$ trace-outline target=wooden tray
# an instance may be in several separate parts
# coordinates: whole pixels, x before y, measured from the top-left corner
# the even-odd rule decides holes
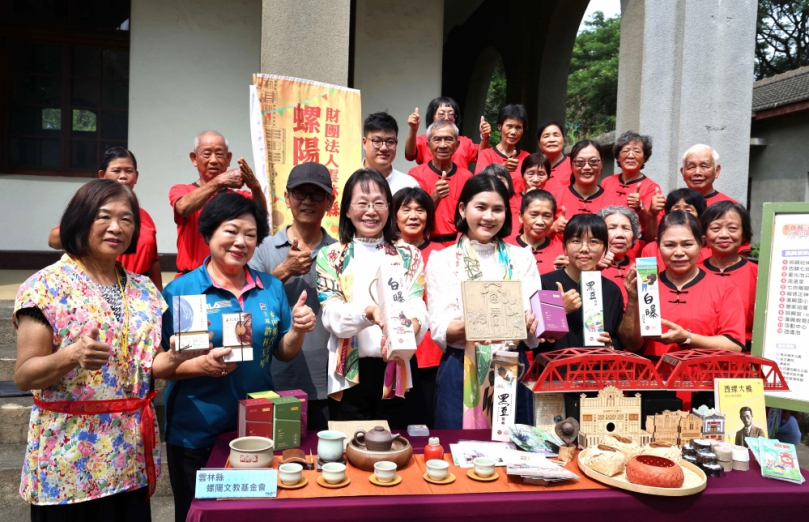
[[[661,496],[687,496],[699,493],[704,490],[707,484],[707,478],[704,472],[696,466],[685,461],[681,462],[686,481],[683,487],[679,488],[661,488],[634,484],[628,481],[625,472],[611,477],[607,476],[592,469],[585,465],[581,460],[581,456],[586,454],[589,448],[582,451],[577,459],[579,468],[585,475],[598,482],[617,488],[640,493]]]

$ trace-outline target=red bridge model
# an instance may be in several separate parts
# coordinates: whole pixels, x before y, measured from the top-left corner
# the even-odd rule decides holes
[[[764,382],[764,389],[785,391],[789,389],[776,363],[770,360],[742,353],[705,349],[683,350],[665,355],[658,363],[656,368],[650,360],[636,354],[604,348],[569,348],[539,354],[522,380],[535,392],[564,392],[597,391],[608,385],[627,390],[655,389],[681,391],[712,391],[714,378],[761,378]]]

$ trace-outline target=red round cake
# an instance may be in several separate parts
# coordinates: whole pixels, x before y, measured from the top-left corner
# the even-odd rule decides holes
[[[667,458],[651,455],[640,455],[633,458],[627,463],[626,470],[627,479],[634,484],[656,487],[667,488],[678,488],[682,486],[684,482],[684,474],[680,465]]]

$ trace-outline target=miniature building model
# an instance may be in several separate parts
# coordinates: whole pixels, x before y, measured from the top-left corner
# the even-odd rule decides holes
[[[678,411],[672,412],[667,410],[660,414],[647,416],[646,421],[646,431],[651,433],[654,441],[658,441],[667,442],[681,447],[692,439],[701,437],[702,433],[702,418],[697,414]]]
[[[725,434],[725,415],[723,414],[715,412],[702,417],[702,437],[708,439],[723,441]]]
[[[651,440],[651,436],[648,432],[641,430],[641,393],[636,393],[634,397],[625,397],[622,391],[612,386],[608,386],[600,390],[596,398],[587,398],[585,394],[581,394],[579,445],[582,448],[598,445],[604,437],[610,434],[615,434],[630,438],[642,446],[648,444]]]

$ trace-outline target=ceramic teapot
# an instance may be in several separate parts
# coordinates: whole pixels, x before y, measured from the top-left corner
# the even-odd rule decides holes
[[[390,451],[393,443],[397,439],[401,437],[400,435],[392,435],[390,431],[381,426],[377,426],[372,430],[367,431],[361,429],[356,431],[354,435],[353,442],[356,446],[372,451]]]

